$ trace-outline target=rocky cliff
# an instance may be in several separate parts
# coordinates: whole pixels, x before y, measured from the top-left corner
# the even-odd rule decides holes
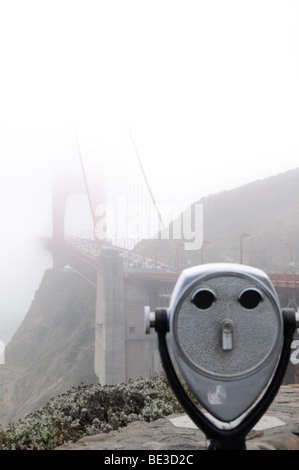
[[[94,374],[94,324],[96,289],[72,271],[50,269],[45,272],[39,288],[36,293],[29,310],[24,320],[8,345],[5,352],[5,365],[0,368],[0,399],[2,405],[0,409],[0,421],[3,425],[9,421],[15,421],[42,406],[52,397],[62,393],[82,383],[87,385],[96,383],[96,378]]]

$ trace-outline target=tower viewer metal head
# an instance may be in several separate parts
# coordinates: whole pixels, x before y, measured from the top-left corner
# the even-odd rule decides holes
[[[158,334],[160,353],[164,369],[176,392],[177,383],[165,340],[168,333],[175,364],[189,388],[206,412],[204,419],[208,426],[216,425],[217,429],[236,429],[256,406],[260,407],[266,389],[270,387],[277,370],[287,366],[280,361],[284,353],[287,332],[291,331],[292,336],[296,326],[295,311],[281,311],[277,294],[267,275],[259,269],[242,265],[221,263],[193,267],[183,271],[175,286],[168,309],[158,309],[154,312],[150,312],[148,306],[145,310],[146,332],[154,326]],[[185,398],[182,405],[186,407]]]

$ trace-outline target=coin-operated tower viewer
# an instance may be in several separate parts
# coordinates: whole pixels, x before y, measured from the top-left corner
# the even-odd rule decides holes
[[[182,272],[175,286],[168,309],[157,308],[153,313],[145,306],[145,327],[147,334],[153,326],[157,332],[161,360],[168,380],[175,394],[188,415],[207,436],[207,449],[246,449],[245,440],[248,433],[266,411],[278,391],[288,364],[294,332],[299,325],[298,313],[291,309],[281,309],[276,291],[268,277],[263,271],[248,266],[226,263],[216,263],[191,268]],[[205,411],[201,411],[186,392],[181,383],[181,378],[185,381],[191,391]]]

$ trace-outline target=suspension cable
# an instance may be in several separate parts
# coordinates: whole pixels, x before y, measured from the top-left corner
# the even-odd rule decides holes
[[[86,173],[84,165],[80,146],[79,141],[76,130],[74,130],[75,138],[77,146],[78,154],[81,168],[84,180],[85,187],[88,199],[90,209],[93,221],[94,226],[94,230],[96,227],[96,223],[97,223],[95,215],[94,207],[93,206],[91,197],[88,184]],[[102,244],[99,238],[95,237],[99,246],[101,252],[102,248]]]
[[[156,211],[161,225],[164,230],[166,227],[163,221],[161,214],[159,210],[155,199],[152,191],[147,177],[140,157],[130,128],[128,125],[128,128],[131,139],[137,159],[147,187],[151,198],[153,202]],[[168,237],[169,244],[172,251],[174,254],[174,247],[171,239]]]

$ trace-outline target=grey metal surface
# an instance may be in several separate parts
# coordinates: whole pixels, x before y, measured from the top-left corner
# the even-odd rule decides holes
[[[221,422],[230,423],[232,427],[261,397],[274,372],[280,356],[283,340],[283,325],[282,314],[277,295],[267,275],[261,271],[247,266],[221,263],[201,266],[184,271],[176,284],[168,311],[169,327],[174,358],[184,379],[193,393],[208,412]],[[224,337],[224,322],[230,325],[230,336]],[[203,293],[203,298],[197,297],[198,292]]]
[[[215,294],[215,300],[209,309],[200,309],[192,302],[193,290],[189,291],[177,310],[174,320],[175,337],[182,353],[196,368],[209,375],[234,376],[245,373],[260,366],[262,362],[268,359],[276,347],[279,340],[280,325],[280,312],[273,299],[266,291],[262,290],[263,298],[256,308],[248,309],[241,306],[238,300],[239,293],[245,288],[255,287],[261,289],[260,284],[236,275],[226,275],[199,282],[199,287],[208,286]],[[222,343],[222,325],[225,320],[233,323],[233,349],[223,350]]]

